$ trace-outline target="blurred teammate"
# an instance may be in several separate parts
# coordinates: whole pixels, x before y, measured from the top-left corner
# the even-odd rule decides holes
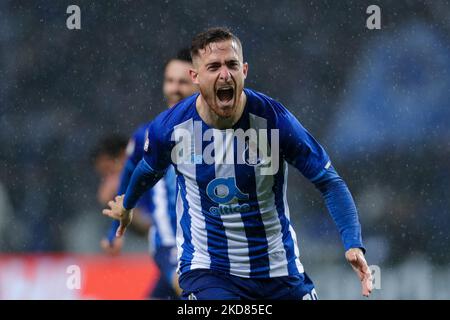
[[[243,60],[242,45],[238,38],[226,29],[214,28],[198,35],[192,40],[191,52],[193,67],[190,72],[194,83],[198,84],[200,92],[179,103],[171,109],[162,113],[149,125],[144,157],[135,169],[124,197],[119,197],[109,203],[110,209],[105,209],[104,214],[120,221],[120,236],[132,219],[132,209],[140,195],[160,179],[171,163],[175,165],[179,192],[177,198],[177,236],[180,282],[184,299],[317,299],[314,286],[300,262],[296,234],[290,222],[290,214],[286,196],[288,163],[297,169],[320,190],[330,213],[338,227],[346,251],[345,256],[361,280],[363,295],[368,296],[372,288],[371,275],[365,259],[358,214],[352,197],[346,185],[331,164],[329,157],[323,148],[282,104],[263,94],[243,87],[249,66]]]
[[[120,180],[120,176],[125,162],[127,158],[126,156],[127,138],[116,134],[112,134],[101,139],[94,150],[92,156],[94,163],[95,169],[100,178],[100,183],[97,190],[97,199],[100,204],[104,206],[112,198],[116,195]],[[139,204],[140,210],[136,210],[133,222],[133,228],[141,234],[147,234],[150,225],[150,221],[148,217],[148,210],[145,203]],[[111,254],[119,254],[123,244],[123,239],[116,239],[113,246],[110,246],[107,240],[103,238],[101,245],[104,250]]]
[[[153,226],[149,235],[151,247],[150,251],[161,273],[161,276],[150,297],[156,299],[176,298],[179,294],[178,279],[176,274],[177,258],[177,252],[175,235],[176,225],[175,197],[176,181],[174,169],[170,167],[163,178],[139,200],[139,205],[145,207],[150,214]],[[189,49],[179,51],[176,57],[168,61],[165,67],[163,86],[163,92],[168,108],[197,91],[197,86],[193,84],[189,74],[192,64]],[[147,135],[148,122],[136,130],[128,144],[127,151],[128,158],[125,164],[117,194],[121,195],[125,193],[130,178],[136,166],[143,157],[145,140]],[[115,236],[119,225],[116,220],[113,224],[108,237],[108,241],[103,240],[102,245],[107,251],[112,249],[114,252],[120,249],[122,239]]]

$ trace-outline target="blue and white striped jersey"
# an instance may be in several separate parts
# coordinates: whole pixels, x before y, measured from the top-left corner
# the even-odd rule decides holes
[[[178,192],[176,203],[177,227],[176,240],[178,249],[179,269],[180,274],[193,269],[212,269],[243,277],[256,278],[266,278],[300,274],[304,272],[299,256],[296,234],[291,224],[286,192],[287,186],[288,164],[292,164],[307,178],[313,181],[322,175],[330,165],[329,157],[321,146],[283,105],[268,96],[249,89],[244,89],[247,99],[244,111],[238,122],[231,129],[223,130],[210,128],[200,117],[195,105],[198,94],[193,95],[160,114],[148,127],[148,136],[144,148],[144,160],[155,172],[163,172],[171,163],[176,168]]]

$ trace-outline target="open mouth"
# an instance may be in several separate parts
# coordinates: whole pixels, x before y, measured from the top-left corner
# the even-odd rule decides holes
[[[230,86],[225,86],[227,87],[222,87],[217,89],[216,94],[218,99],[222,102],[226,102],[231,101],[234,95],[234,88]]]

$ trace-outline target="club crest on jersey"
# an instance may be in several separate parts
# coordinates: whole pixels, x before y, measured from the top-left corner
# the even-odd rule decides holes
[[[211,200],[220,205],[217,207],[214,206],[209,209],[211,213],[220,215],[225,214],[240,212],[247,212],[251,210],[249,204],[242,204],[236,203],[240,200],[249,200],[249,195],[243,192],[237,187],[235,177],[229,177],[221,178],[217,178],[213,180],[207,185],[206,192],[208,196]]]
[[[130,139],[128,143],[126,149],[126,154],[129,158],[132,155],[135,149],[135,141],[134,139]]]

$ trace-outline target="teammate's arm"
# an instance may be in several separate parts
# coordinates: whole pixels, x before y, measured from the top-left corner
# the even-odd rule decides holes
[[[351,194],[345,182],[338,174],[331,165],[322,175],[312,182],[321,193],[329,212],[338,228],[346,250],[345,257],[359,277],[362,284],[362,294],[368,297],[372,290],[372,282],[371,273],[364,257],[365,249],[362,242],[361,231],[361,227],[358,218],[357,210]]]
[[[346,251],[345,255],[347,260],[357,274],[361,281],[362,287],[362,294],[367,297],[372,289],[372,283],[371,274],[364,256],[365,250],[362,240],[361,233],[361,228],[358,217],[358,213],[353,199],[344,180],[338,174],[331,164],[329,157],[323,148],[310,134],[288,110],[280,105],[279,112],[278,123],[277,127],[280,131],[280,141],[281,151],[286,161],[294,166],[307,178],[316,186],[321,193],[329,212],[338,228]]]

